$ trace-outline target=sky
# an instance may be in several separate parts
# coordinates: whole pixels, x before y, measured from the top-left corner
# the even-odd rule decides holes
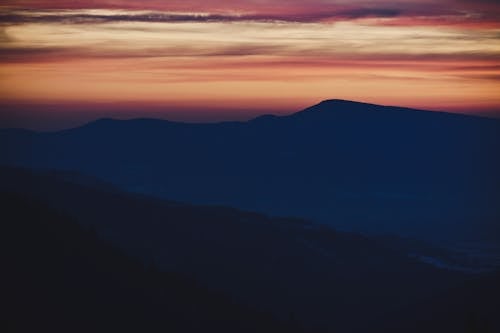
[[[395,1],[373,0],[230,0],[168,0],[73,0],[2,0],[0,7],[0,127],[52,128],[70,126],[99,117],[133,118],[138,117],[156,117],[186,121],[210,121],[248,119],[263,113],[290,114],[325,99],[335,98],[444,111],[500,116],[500,0],[405,0]]]

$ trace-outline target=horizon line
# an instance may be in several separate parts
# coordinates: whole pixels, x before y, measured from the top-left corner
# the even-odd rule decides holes
[[[405,109],[411,111],[429,112],[494,120],[500,120],[500,110],[476,111],[458,111],[444,110],[387,104],[382,104],[365,101],[360,101],[338,98],[329,98],[301,108],[296,111],[288,112],[281,109],[275,109],[274,112],[259,113],[268,109],[250,108],[222,108],[210,107],[203,110],[196,108],[174,108],[178,112],[168,111],[162,112],[163,108],[162,105],[156,105],[148,110],[136,110],[134,108],[121,112],[123,105],[119,105],[118,109],[108,108],[109,109],[100,108],[95,111],[101,115],[90,112],[85,113],[88,117],[83,117],[72,119],[57,119],[50,126],[50,118],[45,126],[36,122],[30,126],[29,120],[25,121],[26,125],[22,126],[3,124],[3,122],[8,122],[9,118],[5,119],[0,115],[0,130],[24,130],[32,132],[55,132],[73,129],[86,126],[95,122],[108,120],[115,121],[134,121],[145,120],[162,121],[181,124],[201,124],[242,123],[250,122],[259,118],[272,116],[278,118],[291,116],[315,107],[321,104],[331,102],[341,102],[390,108]],[[195,110],[202,113],[208,110],[213,111],[217,110],[225,115],[229,115],[230,111],[247,111],[247,117],[233,117],[213,118],[199,117]],[[182,113],[189,109],[189,117],[181,118],[178,113]],[[52,106],[65,107],[65,103],[48,104]],[[23,105],[38,106],[41,104],[29,102]],[[148,113],[149,110],[149,115],[141,116],[140,113]],[[13,104],[13,106],[19,106],[19,104]],[[113,114],[105,114],[110,111]],[[62,124],[57,125],[58,122]]]

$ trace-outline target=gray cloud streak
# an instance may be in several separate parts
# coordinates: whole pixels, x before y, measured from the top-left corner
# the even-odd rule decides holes
[[[198,22],[231,22],[254,21],[270,22],[277,21],[286,22],[309,23],[328,21],[332,21],[353,20],[365,18],[389,18],[413,16],[417,13],[406,12],[397,8],[355,8],[346,10],[333,11],[284,15],[265,14],[245,15],[203,14],[183,14],[154,12],[137,14],[116,14],[112,15],[90,14],[81,13],[73,14],[67,12],[63,12],[55,14],[49,11],[45,12],[22,12],[0,13],[0,24],[49,23],[85,24],[94,23],[131,22],[169,23]],[[428,15],[440,15],[444,13],[428,13]]]

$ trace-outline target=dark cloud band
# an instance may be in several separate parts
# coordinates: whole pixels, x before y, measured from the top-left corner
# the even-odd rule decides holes
[[[191,22],[228,22],[251,21],[261,21],[265,22],[274,21],[308,23],[327,21],[360,19],[365,18],[391,18],[409,16],[414,15],[395,8],[354,8],[354,9],[324,12],[281,15],[267,14],[237,15],[211,14],[190,14],[154,12],[137,14],[116,14],[106,15],[81,13],[73,14],[69,12],[29,12],[31,11],[22,12],[0,13],[0,23],[7,24],[40,23],[65,23],[74,24],[97,23],[124,22],[174,23]]]

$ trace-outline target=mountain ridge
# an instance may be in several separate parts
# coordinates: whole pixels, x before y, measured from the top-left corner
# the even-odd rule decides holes
[[[235,121],[195,122],[189,122],[175,121],[164,118],[136,117],[124,119],[109,117],[96,118],[81,125],[55,130],[35,130],[25,129],[21,127],[11,128],[0,128],[1,132],[25,131],[25,134],[32,133],[54,133],[63,132],[80,128],[85,128],[91,126],[100,126],[114,124],[119,124],[121,125],[134,123],[144,125],[147,123],[157,125],[161,124],[165,126],[169,125],[173,126],[177,125],[190,126],[210,126],[224,124],[228,125],[233,124],[239,125],[240,124],[255,123],[272,120],[281,120],[301,116],[310,115],[315,112],[354,112],[361,107],[368,108],[372,111],[388,110],[402,112],[437,114],[445,115],[456,118],[481,119],[489,120],[500,123],[500,119],[480,114],[470,114],[414,108],[401,106],[377,104],[359,101],[332,98],[324,100],[298,111],[283,115],[269,114],[263,114],[247,120]],[[331,110],[325,110],[328,108],[334,108]],[[351,110],[346,110],[346,108],[351,108]]]
[[[435,112],[420,112],[333,99],[290,116],[261,118],[253,121],[236,123],[194,124],[178,123],[161,120],[105,120],[82,127],[51,133],[0,132],[0,164],[45,169],[74,170],[105,180],[128,190],[195,204],[217,204],[270,214],[303,217],[342,229],[363,232],[412,232],[403,236],[421,237],[492,237],[500,227],[497,222],[500,215],[500,175],[497,171],[500,167],[500,121],[477,117]],[[479,233],[479,224],[487,228]]]
[[[6,205],[2,213],[2,247],[3,279],[5,283],[0,287],[3,295],[1,302],[6,310],[0,316],[0,327],[9,332],[30,332],[38,330],[56,332],[107,332],[111,331],[130,332],[198,332],[201,326],[209,331],[226,332],[298,332],[286,323],[279,322],[270,315],[234,301],[230,295],[203,287],[201,283],[185,276],[182,272],[164,272],[154,264],[133,256],[100,236],[94,227],[85,227],[76,223],[78,219],[62,211],[67,207],[54,206],[28,194],[22,194],[0,191],[0,198]]]
[[[134,118],[128,119],[106,118],[100,118],[83,125],[84,126],[98,122],[129,122],[133,121],[143,123],[149,121],[156,121],[165,125],[170,124],[174,124],[191,125],[195,126],[199,125],[242,124],[272,120],[281,120],[307,114],[308,115],[314,112],[326,112],[330,111],[337,112],[353,112],[353,110],[346,110],[346,108],[354,108],[358,109],[362,107],[367,107],[373,111],[388,110],[402,112],[414,112],[446,115],[452,117],[474,119],[486,119],[496,121],[500,124],[500,119],[480,115],[468,114],[422,109],[400,106],[390,105],[386,105],[350,100],[332,98],[324,100],[298,111],[283,115],[268,114],[264,114],[248,120],[240,121],[203,122],[197,123],[173,121],[167,119],[153,118]],[[332,107],[336,109],[330,110],[324,110]]]
[[[294,218],[277,218],[251,212],[246,212],[226,207],[209,207],[180,204],[139,195],[95,187],[91,184],[76,184],[67,180],[66,174],[32,172],[28,170],[0,168],[0,193],[15,193],[35,199],[73,219],[85,229],[94,229],[98,236],[146,263],[153,262],[159,269],[180,273],[201,283],[212,290],[220,290],[233,296],[233,300],[285,319],[290,311],[294,311],[304,323],[325,325],[340,330],[353,326],[347,315],[355,317],[361,311],[366,319],[377,320],[372,307],[382,299],[388,300],[380,314],[398,309],[394,304],[410,304],[424,295],[432,295],[431,290],[440,290],[468,278],[465,274],[435,268],[381,242],[361,235],[339,232],[326,227],[311,227]],[[377,289],[369,289],[376,284]]]

